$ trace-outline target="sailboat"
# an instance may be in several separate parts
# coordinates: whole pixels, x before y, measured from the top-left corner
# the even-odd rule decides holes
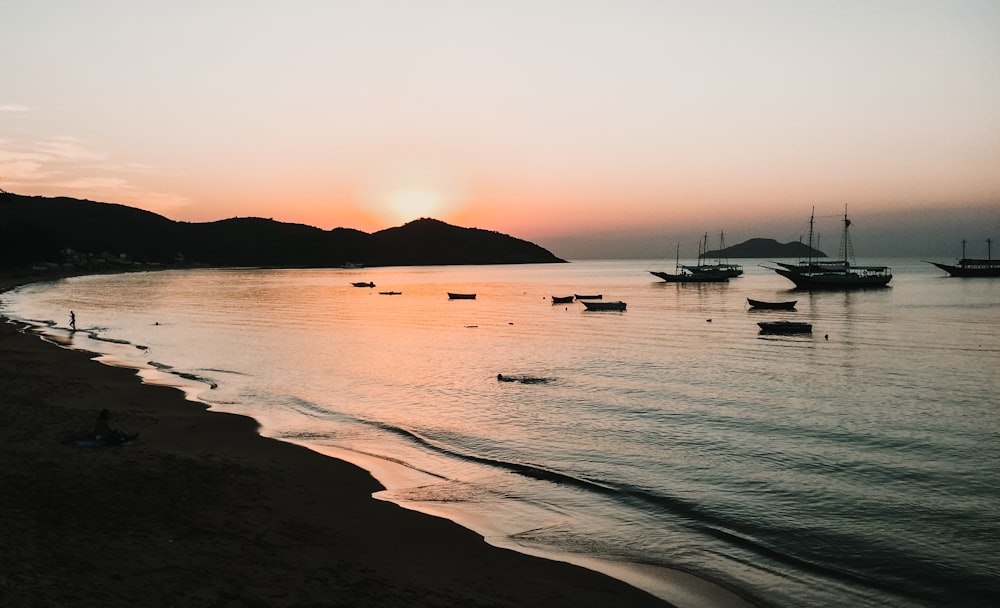
[[[892,278],[891,269],[885,266],[857,266],[848,258],[853,258],[853,249],[848,230],[851,223],[848,218],[845,205],[841,246],[844,258],[833,262],[812,260],[814,213],[810,215],[809,245],[810,257],[805,263],[793,264],[777,263],[781,268],[772,268],[776,273],[792,281],[799,289],[846,289],[886,287]]]
[[[696,274],[721,274],[730,278],[734,278],[743,275],[743,269],[741,265],[728,263],[728,258],[724,260],[726,245],[725,247],[724,232],[720,232],[720,240],[717,259],[714,265],[706,262],[708,232],[703,236],[703,240],[699,247],[699,257],[697,266],[684,266],[682,267]]]
[[[1000,260],[992,260],[991,250],[992,239],[987,239],[987,259],[966,258],[966,240],[962,239],[962,256],[957,265],[951,265],[933,262],[928,262],[947,272],[954,277],[1000,277]]]
[[[679,271],[673,274],[659,271],[649,271],[652,275],[661,279],[666,282],[683,283],[722,282],[728,282],[729,276],[722,273],[710,273],[694,272],[689,268],[679,263],[679,243],[677,249],[675,268]]]

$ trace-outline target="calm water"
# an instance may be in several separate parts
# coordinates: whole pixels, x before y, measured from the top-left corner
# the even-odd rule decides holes
[[[379,497],[460,521],[503,546],[585,560],[684,606],[711,603],[695,588],[654,568],[615,568],[632,564],[669,567],[717,583],[762,606],[993,606],[1000,602],[1000,381],[1000,280],[951,278],[916,260],[893,260],[893,287],[878,291],[802,293],[755,261],[745,261],[747,275],[727,284],[669,285],[647,274],[646,270],[672,270],[673,264],[644,261],[581,262],[561,265],[330,270],[197,270],[86,277],[28,287],[0,296],[0,314],[47,325],[49,332],[66,336],[69,310],[75,310],[78,329],[72,344],[145,369],[149,381],[171,380],[217,409],[248,414],[261,421],[265,434],[312,446],[366,466],[389,488]],[[627,313],[584,312],[581,304],[551,305],[549,296],[594,293],[628,302]],[[787,318],[813,322],[812,336],[761,337],[755,322]],[[798,312],[748,312],[745,299],[798,299]],[[477,300],[447,300],[447,291],[478,293]],[[539,382],[497,382],[497,372]],[[376,289],[354,288],[350,282],[372,280]]]

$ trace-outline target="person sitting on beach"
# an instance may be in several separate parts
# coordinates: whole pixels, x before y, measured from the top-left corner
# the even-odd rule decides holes
[[[95,440],[101,444],[114,446],[121,445],[136,438],[138,434],[128,435],[122,431],[110,428],[109,422],[111,415],[109,409],[103,409],[98,416],[95,422],[94,435]]]

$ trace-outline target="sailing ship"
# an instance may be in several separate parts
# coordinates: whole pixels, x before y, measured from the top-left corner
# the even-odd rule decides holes
[[[679,283],[725,282],[729,282],[729,275],[721,272],[695,272],[691,268],[680,264],[679,261],[679,243],[677,249],[677,258],[675,263],[676,273],[669,273],[658,271],[649,271],[652,275],[661,279],[666,282]],[[699,254],[699,261],[701,261],[701,251]]]
[[[954,277],[1000,277],[1000,260],[992,260],[991,249],[992,239],[987,239],[987,259],[966,258],[966,240],[962,239],[962,257],[956,265],[952,265],[934,262],[926,262],[934,265],[948,273]]]
[[[831,262],[812,260],[814,225],[814,211],[809,218],[809,259],[798,264],[777,263],[780,268],[772,268],[776,273],[790,280],[800,289],[849,289],[886,287],[892,278],[891,269],[885,266],[860,266],[853,263],[853,247],[850,240],[849,231],[850,222],[845,208],[841,246],[843,259]]]
[[[708,233],[704,234],[702,242],[699,246],[698,264],[694,266],[682,266],[694,274],[717,274],[732,278],[743,275],[743,269],[742,265],[729,263],[728,259],[724,258],[726,249],[724,237],[724,232],[720,232],[720,241],[715,265],[706,262]]]

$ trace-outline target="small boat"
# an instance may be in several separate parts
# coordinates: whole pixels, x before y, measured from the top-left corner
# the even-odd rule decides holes
[[[758,322],[760,329],[760,333],[781,334],[791,334],[812,333],[812,325],[804,322],[782,320],[780,321]]]
[[[448,292],[448,299],[475,299],[477,294],[473,293],[456,293]]]
[[[402,293],[403,292],[395,291],[382,291],[378,293],[381,295],[401,295]]]
[[[582,301],[587,311],[626,311],[626,303],[621,301],[609,301],[605,302],[591,301]]]
[[[806,262],[794,265],[779,263],[780,268],[771,268],[778,274],[790,280],[799,289],[844,289],[885,288],[893,277],[889,268],[885,266],[858,266],[847,260],[846,255],[844,260],[831,262],[808,260]],[[851,223],[847,216],[845,207],[841,245],[841,250],[846,253],[853,251],[848,230]],[[809,219],[809,250],[812,251],[813,237],[814,213]]]
[[[992,260],[991,249],[992,239],[987,239],[987,259],[982,259],[966,258],[965,248],[967,243],[964,239],[962,242],[962,257],[956,265],[952,265],[934,262],[926,262],[934,265],[943,270],[953,277],[1000,277],[1000,260]]]
[[[796,301],[792,301],[772,302],[755,300],[747,297],[748,305],[753,309],[776,310],[795,310]]]
[[[603,298],[602,294],[590,295],[582,295],[576,294],[575,297],[578,300],[599,300]]]
[[[372,282],[354,282],[351,284],[355,287],[364,288],[374,288],[375,286],[376,285]]]
[[[557,304],[572,303],[575,296],[570,296],[552,296],[552,304]]]

